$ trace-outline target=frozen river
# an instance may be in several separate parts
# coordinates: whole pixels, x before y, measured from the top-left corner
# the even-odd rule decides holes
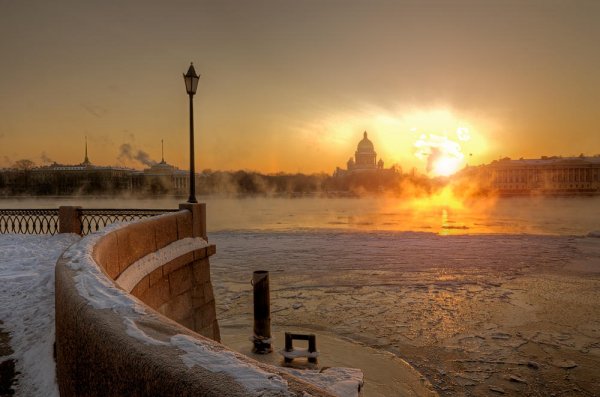
[[[217,254],[211,260],[220,327],[244,331],[252,321],[252,288],[249,282],[253,270],[271,271],[272,322],[279,329],[303,328],[339,335],[404,358],[425,374],[441,395],[564,395],[587,396],[600,395],[600,239],[587,234],[600,230],[600,198],[517,198],[464,202],[437,196],[422,199],[404,200],[385,198],[359,199],[199,198],[207,203],[209,240],[217,245]],[[89,207],[174,208],[181,200],[81,199],[0,201],[0,207],[39,208],[73,204]],[[369,384],[368,378],[364,390],[369,397]],[[391,387],[401,380],[389,379]]]
[[[402,232],[345,232],[322,230],[300,231],[224,231],[211,234],[210,238],[217,246],[217,254],[211,260],[220,327],[243,330],[252,324],[252,288],[249,282],[253,270],[269,270],[271,278],[272,322],[280,329],[292,330],[296,327],[327,331],[397,355],[411,363],[429,379],[441,395],[483,396],[495,393],[518,396],[559,395],[592,396],[600,393],[600,238],[544,235],[472,235],[442,236],[426,233]],[[388,379],[390,384],[401,383],[401,379]],[[369,393],[369,381],[366,377],[365,393]]]

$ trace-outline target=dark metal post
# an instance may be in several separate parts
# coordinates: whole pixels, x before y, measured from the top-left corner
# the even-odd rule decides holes
[[[82,207],[76,206],[59,206],[59,219],[58,226],[59,228],[58,233],[72,233],[82,235],[82,222],[81,215],[80,211]]]
[[[253,343],[254,345],[253,352],[260,354],[270,353],[272,351],[271,342],[271,330],[270,307],[269,275],[268,271],[254,271],[252,281],[254,296],[254,328]]]
[[[190,112],[190,195],[188,199],[188,203],[197,203],[195,195],[195,168],[194,145],[194,133],[193,110],[193,94],[189,94]]]

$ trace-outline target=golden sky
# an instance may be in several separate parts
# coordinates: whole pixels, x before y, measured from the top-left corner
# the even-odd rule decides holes
[[[480,164],[502,157],[538,157],[542,155],[599,155],[600,149],[600,1],[507,0],[499,1],[357,1],[299,0],[247,1],[24,1],[0,0],[0,168],[25,157],[36,162],[78,163],[83,160],[84,138],[88,138],[90,159],[94,164],[144,167],[140,162],[120,155],[122,144],[130,145],[132,155],[142,152],[159,161],[161,138],[165,141],[165,160],[182,168],[188,168],[188,101],[182,77],[191,60],[202,77],[194,100],[196,125],[196,169],[249,169],[267,172],[332,172],[336,166],[344,166],[366,129],[387,166],[397,162],[404,170],[414,166],[425,173],[426,161],[419,154],[419,143],[448,141],[462,153],[461,163]]]

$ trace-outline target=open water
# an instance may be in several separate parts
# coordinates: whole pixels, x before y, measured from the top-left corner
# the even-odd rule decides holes
[[[428,232],[442,235],[455,234],[528,234],[583,235],[600,228],[600,197],[546,198],[509,198],[460,201],[451,197],[432,197],[416,199],[381,198],[242,198],[200,197],[199,201],[207,203],[208,213],[207,221],[209,232],[236,230],[286,231],[312,229],[339,229],[347,231],[405,231]],[[0,199],[0,208],[55,208],[61,205],[78,205],[89,208],[174,208],[186,199],[168,198],[153,199],[76,197],[72,198],[42,198]]]

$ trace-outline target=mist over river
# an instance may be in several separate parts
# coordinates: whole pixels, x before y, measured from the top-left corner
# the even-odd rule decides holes
[[[207,204],[207,221],[209,233],[227,230],[261,230],[284,231],[304,229],[335,229],[349,231],[371,231],[375,230],[428,232],[442,235],[455,234],[529,234],[584,235],[591,231],[600,229],[600,197],[544,198],[539,197],[486,199],[460,201],[452,197],[436,196],[410,199],[392,198],[268,198],[259,197],[235,198],[210,196],[198,198]],[[85,197],[51,198],[38,198],[0,199],[0,208],[55,208],[61,205],[77,205],[88,208],[174,208],[186,198],[103,198]]]

